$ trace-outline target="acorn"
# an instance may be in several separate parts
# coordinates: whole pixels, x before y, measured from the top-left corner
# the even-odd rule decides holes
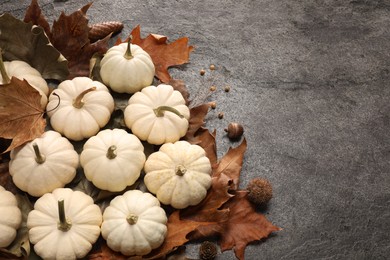
[[[215,244],[211,242],[207,241],[206,241],[202,243],[199,249],[199,253],[200,259],[205,260],[212,260],[216,257],[217,253],[217,248]]]
[[[249,201],[255,204],[256,205],[261,206],[266,204],[271,200],[272,196],[272,187],[269,181],[265,179],[261,178],[255,178],[251,180],[247,186],[248,194],[247,196]]]
[[[229,138],[229,139],[234,140],[239,139],[243,134],[244,130],[242,125],[238,123],[233,122],[228,124],[228,128],[223,130],[226,132]]]
[[[221,119],[223,119],[224,115],[224,113],[223,112],[219,112],[218,114],[218,118]]]
[[[201,76],[205,75],[206,71],[203,69],[201,69],[200,72],[199,72]]]

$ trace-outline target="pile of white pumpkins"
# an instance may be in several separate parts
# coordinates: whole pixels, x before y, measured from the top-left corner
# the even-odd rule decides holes
[[[104,84],[86,77],[79,77],[61,82],[47,99],[48,87],[37,71],[22,61],[3,62],[7,75],[27,80],[42,96],[41,102],[49,117],[52,130],[46,131],[42,136],[11,151],[9,170],[15,185],[23,191],[37,198],[33,210],[29,213],[27,221],[30,242],[34,245],[35,252],[44,259],[74,259],[86,256],[100,235],[107,241],[107,245],[113,250],[128,256],[135,255],[146,255],[163,243],[167,232],[167,215],[160,203],[179,209],[198,204],[204,199],[211,184],[211,166],[203,148],[179,139],[186,134],[189,123],[189,110],[182,95],[171,86],[164,84],[152,86],[155,70],[151,57],[136,44],[123,43],[109,49],[101,61],[101,76]],[[113,192],[118,192],[135,183],[140,176],[141,170],[145,172],[144,182],[149,192],[137,190],[129,190],[111,200],[110,204],[103,213],[88,194],[63,187],[74,179],[80,164],[86,177],[96,188]],[[6,247],[11,243],[21,222],[21,214],[14,195],[0,186],[0,247]],[[114,100],[109,91],[108,86],[115,92],[132,94],[124,113],[124,120],[131,133],[121,129],[101,129],[107,124],[114,109]],[[146,158],[142,141],[156,145],[161,145],[160,149]],[[77,141],[85,140],[81,155],[77,153],[69,140]]]

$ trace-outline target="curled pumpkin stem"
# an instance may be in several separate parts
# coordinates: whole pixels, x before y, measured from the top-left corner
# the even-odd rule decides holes
[[[129,39],[127,43],[127,47],[126,51],[124,55],[125,58],[129,60],[133,58],[133,56],[131,50],[131,42],[132,38],[130,34]]]
[[[65,200],[62,199],[58,200],[59,220],[58,225],[57,224],[58,229],[65,232],[69,230],[70,230],[71,226],[72,226],[71,221],[67,219],[65,213],[64,201]]]
[[[46,112],[46,113],[56,110],[59,106],[61,102],[61,98],[60,97],[57,93],[53,92],[52,95],[56,96],[58,99],[58,104],[53,108],[47,111]]]
[[[109,147],[107,151],[106,156],[109,159],[114,159],[117,155],[116,151],[117,147],[114,145],[113,145]]]
[[[166,111],[171,112],[175,114],[181,118],[184,118],[184,116],[176,109],[172,107],[168,106],[160,106],[156,108],[155,107],[154,111],[157,117],[162,117],[164,116],[164,112]]]
[[[42,164],[44,163],[46,159],[44,155],[40,153],[40,151],[38,145],[35,143],[32,145],[36,156],[35,159],[35,160],[38,164]]]
[[[10,83],[10,79],[6,71],[3,60],[2,55],[2,50],[0,47],[0,72],[3,80],[3,84],[7,84]]]
[[[85,90],[79,94],[76,98],[75,100],[74,98],[73,105],[74,107],[79,109],[83,107],[84,103],[83,100],[84,96],[88,93],[96,90],[98,88],[94,87],[92,87],[90,88]]]

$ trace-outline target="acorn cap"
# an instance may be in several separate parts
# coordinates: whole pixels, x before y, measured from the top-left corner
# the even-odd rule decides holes
[[[247,186],[248,194],[248,200],[257,205],[263,205],[269,202],[272,197],[272,187],[269,181],[265,179],[261,178],[255,178],[251,180]]]

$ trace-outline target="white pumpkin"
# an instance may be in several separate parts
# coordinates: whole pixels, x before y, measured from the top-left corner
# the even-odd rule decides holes
[[[100,72],[101,77],[104,83],[110,87],[114,91],[120,93],[135,93],[143,88],[152,84],[155,72],[155,68],[152,60],[148,53],[143,50],[140,46],[133,44],[128,43],[124,43],[111,47],[106,53],[100,63],[101,67]]]
[[[58,132],[52,131],[47,131],[40,137],[26,144],[11,151],[10,156],[9,172],[12,177],[13,181],[17,187],[33,196],[38,197],[57,188],[63,187],[75,177],[77,168],[79,163],[79,157],[72,144],[65,138],[61,136]]]
[[[47,97],[49,93],[49,89],[47,83],[38,70],[32,67],[27,63],[23,61],[18,60],[10,61],[4,61],[4,63],[0,57],[0,71],[3,73],[0,73],[0,84],[8,84],[11,77],[15,77],[21,80],[25,79],[32,87],[38,91],[41,96],[41,105],[43,109],[45,108],[48,100]],[[2,69],[1,63],[3,63],[3,67]]]
[[[158,145],[169,142],[175,142],[185,135],[188,130],[190,113],[189,109],[186,105],[183,97],[179,91],[174,90],[172,86],[164,84],[161,84],[157,86],[149,86],[136,93],[129,98],[128,105],[124,112],[124,118],[126,126],[131,129],[132,133],[142,140],[152,144]]]
[[[17,229],[18,229],[21,223],[22,219],[22,215],[20,209],[18,208],[18,204],[15,196],[10,192],[6,190],[0,185],[0,213],[1,211],[0,218],[0,248],[6,247],[10,245],[15,238],[17,233]]]
[[[87,179],[100,189],[106,190],[114,192],[124,190],[128,186],[132,185],[139,177],[145,161],[144,147],[140,141],[135,135],[127,133],[124,129],[107,129],[99,132],[96,136],[91,137],[84,145],[83,150],[80,156],[80,163],[84,170],[85,175]]]
[[[103,238],[107,241],[107,245],[113,250],[128,256],[135,255],[145,255],[151,252],[151,250],[160,246],[164,241],[167,231],[167,219],[165,211],[161,208],[158,200],[152,195],[148,193],[144,193],[138,190],[129,190],[122,195],[116,197],[111,201],[109,206],[105,210],[103,214],[103,222],[101,228]]]
[[[53,129],[72,140],[78,141],[95,135],[101,128],[107,124],[114,109],[114,100],[105,85],[97,81],[94,81],[87,77],[77,77],[73,79],[64,81],[58,85],[58,88],[53,91],[49,97],[49,102],[47,106],[47,113],[50,118],[50,123]],[[58,100],[57,94],[60,98],[60,103]]]
[[[146,186],[149,191],[157,196],[160,202],[171,205],[175,208],[180,209],[200,203],[204,199],[211,184],[211,165],[209,160],[206,156],[203,148],[197,145],[193,145],[185,141],[176,141],[178,142],[165,144],[160,147],[159,151],[151,154],[145,163],[144,169],[146,174],[144,180]]]
[[[102,214],[99,207],[95,205],[92,198],[84,193],[79,191],[73,191],[68,188],[55,189],[52,193],[47,193],[37,200],[32,211],[28,214],[27,225],[29,232],[30,243],[34,244],[34,249],[37,254],[44,259],[70,260],[84,257],[92,249],[92,244],[96,242],[100,234],[100,227],[102,220]]]

